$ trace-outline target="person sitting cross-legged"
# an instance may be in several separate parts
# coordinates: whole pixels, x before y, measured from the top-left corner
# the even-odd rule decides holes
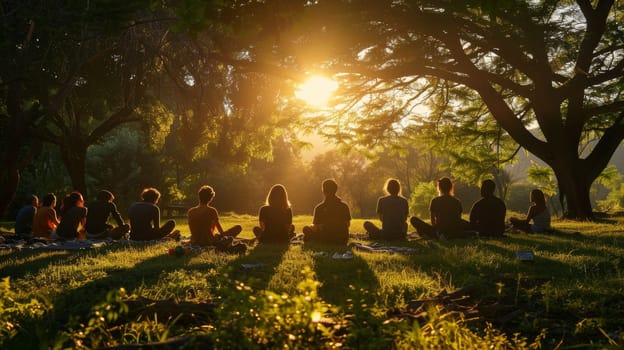
[[[42,199],[42,206],[38,208],[33,221],[33,237],[42,238],[49,238],[54,235],[55,235],[56,229],[60,222],[54,209],[56,205],[56,196],[52,193],[47,193]]]
[[[349,208],[336,194],[338,186],[335,181],[331,179],[327,179],[322,184],[322,190],[324,197],[324,201],[317,205],[314,210],[312,226],[305,226],[303,229],[303,238],[305,243],[314,243],[329,244],[346,245],[349,237],[349,229],[351,217]]]
[[[494,195],[496,185],[493,180],[488,179],[483,181],[480,190],[482,198],[473,204],[470,213],[470,220],[471,228],[475,229],[479,234],[479,236],[492,237],[502,237],[505,230],[506,205],[503,201]]]
[[[242,226],[236,225],[227,230],[223,229],[220,223],[218,213],[216,209],[210,205],[215,196],[215,192],[212,187],[205,185],[198,190],[198,205],[190,209],[187,214],[188,218],[188,223],[191,234],[190,244],[200,246],[215,245],[220,241],[222,237],[235,237],[242,232]]]
[[[28,238],[33,236],[33,220],[36,214],[38,208],[39,200],[36,195],[30,195],[26,197],[24,205],[17,213],[14,227],[16,235]]]
[[[439,196],[432,199],[430,203],[431,225],[416,217],[411,217],[410,222],[421,236],[431,239],[446,238],[462,238],[466,237],[466,231],[470,224],[462,219],[461,220],[462,208],[461,202],[454,196],[453,185],[452,181],[446,177],[438,179],[437,186]]]
[[[88,209],[89,208],[86,221],[86,237],[90,239],[95,239],[108,238],[119,239],[125,236],[130,230],[130,225],[124,223],[124,221],[114,202],[115,197],[109,190],[100,190],[97,196],[97,201],[89,203]],[[107,223],[111,216],[119,226],[115,227]]]
[[[160,226],[160,210],[157,204],[160,198],[160,192],[154,188],[147,188],[142,191],[141,196],[142,201],[133,203],[130,207],[128,216],[130,221],[131,230],[130,231],[130,238],[133,240],[145,241],[150,240],[158,240],[166,237],[171,238],[179,238],[180,234],[178,230],[174,231],[176,223],[172,220],[168,220],[164,225]]]
[[[399,181],[395,179],[387,179],[385,189],[388,195],[378,199],[377,206],[377,212],[382,225],[381,229],[369,221],[364,221],[364,228],[368,233],[370,238],[376,240],[405,240],[407,232],[408,201],[400,195],[401,189]]]
[[[57,227],[55,234],[53,238],[70,239],[84,239],[84,228],[86,224],[86,218],[89,210],[84,205],[84,200],[82,195],[79,191],[74,191],[67,195],[63,200],[60,211],[61,217],[59,225]]]
[[[266,200],[266,204],[260,208],[259,215],[259,226],[253,228],[253,232],[260,243],[288,243],[294,235],[294,227],[292,224],[292,212],[286,189],[282,184],[275,184],[270,190]]]
[[[509,220],[512,226],[512,229],[518,229],[527,233],[549,233],[553,232],[551,225],[551,218],[550,213],[546,204],[545,194],[540,189],[535,189],[530,192],[530,198],[531,204],[529,208],[525,219],[521,219],[513,217]]]

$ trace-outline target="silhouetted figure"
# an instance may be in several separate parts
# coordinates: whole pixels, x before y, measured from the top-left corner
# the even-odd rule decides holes
[[[42,206],[38,208],[33,221],[33,237],[45,238],[49,238],[56,234],[56,229],[60,222],[57,216],[55,208],[56,204],[56,196],[52,193],[47,193],[42,199]]]
[[[482,198],[473,204],[470,213],[470,223],[472,228],[478,231],[480,236],[487,236],[498,237],[502,236],[505,230],[505,224],[506,208],[505,203],[494,195],[496,185],[494,181],[488,179],[483,181],[481,187],[481,194]]]
[[[74,191],[66,196],[63,200],[60,211],[61,219],[56,231],[56,235],[61,238],[68,239],[78,239],[84,237],[84,230],[86,223],[86,219],[88,211],[86,207],[84,207],[84,200],[82,195],[80,192]]]
[[[531,204],[528,210],[526,219],[521,219],[513,217],[509,219],[513,229],[518,229],[528,233],[533,233],[552,232],[551,221],[551,217],[548,209],[546,205],[546,200],[543,192],[539,189],[535,189],[530,192],[530,198]],[[533,224],[529,223],[533,220]]]
[[[265,205],[259,209],[259,227],[254,227],[253,231],[255,235],[260,243],[288,243],[294,235],[294,227],[292,224],[292,212],[291,207],[285,187],[280,184],[275,184],[270,190],[267,196]]]
[[[242,232],[242,226],[236,225],[227,230],[223,229],[219,221],[219,216],[217,210],[210,205],[215,195],[213,188],[205,185],[200,187],[197,193],[199,204],[188,211],[188,223],[191,234],[191,239],[190,244],[199,246],[214,245],[218,243],[221,238],[226,236],[235,237]]]
[[[114,202],[115,197],[111,192],[103,189],[99,191],[96,201],[89,203],[86,224],[86,237],[92,239],[97,239],[108,238],[119,239],[125,236],[130,230],[130,225],[125,223]],[[111,217],[114,219],[118,226],[116,227],[107,223]]]
[[[399,181],[395,179],[387,179],[385,189],[388,195],[378,199],[376,210],[382,223],[381,229],[369,221],[364,221],[364,227],[371,239],[380,240],[402,240],[406,239],[407,229],[408,203],[406,199],[400,195],[401,189]]]
[[[160,197],[160,192],[154,188],[147,188],[142,191],[141,196],[142,201],[133,203],[130,207],[128,215],[131,227],[130,236],[131,240],[158,240],[166,237],[175,238],[179,238],[179,230],[173,231],[176,223],[172,220],[168,220],[164,225],[160,226],[160,210],[157,204]]]
[[[16,234],[25,237],[31,237],[33,233],[33,228],[32,228],[34,216],[35,216],[39,202],[38,197],[34,195],[29,195],[25,198],[24,205],[18,212],[16,216],[15,225],[14,229]]]
[[[431,200],[430,207],[431,225],[416,217],[411,217],[410,222],[421,236],[431,239],[446,238],[462,238],[466,236],[465,231],[468,227],[469,223],[461,219],[462,209],[461,201],[454,197],[453,188],[453,184],[449,178],[443,177],[438,180],[437,185],[439,196]]]
[[[313,222],[313,226],[306,226],[303,228],[304,242],[328,244],[346,244],[349,236],[349,228],[351,217],[349,208],[336,194],[338,186],[334,180],[329,179],[322,182],[322,192],[324,196],[324,201],[317,205],[314,210]]]

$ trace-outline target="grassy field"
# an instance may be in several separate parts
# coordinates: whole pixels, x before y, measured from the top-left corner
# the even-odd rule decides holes
[[[503,349],[508,348],[624,348],[624,216],[596,222],[554,221],[557,233],[549,235],[510,234],[503,239],[436,241],[412,240],[399,245],[418,248],[418,253],[409,255],[353,251],[354,259],[338,260],[326,256],[349,248],[253,245],[244,255],[230,255],[209,250],[192,252],[183,256],[171,256],[166,252],[177,243],[116,244],[102,248],[79,251],[0,250],[0,277],[4,281],[0,290],[0,349],[97,348],[105,347],[131,349],[131,344],[153,343],[155,348],[180,348],[184,342],[191,344],[188,348],[340,348],[367,349],[409,348]],[[244,237],[250,237],[256,217],[228,215],[221,218],[224,228],[239,222],[244,225]],[[532,251],[536,257],[531,263],[516,260],[516,251]],[[295,217],[295,225],[299,230],[311,217]],[[361,232],[362,220],[353,220],[351,232]],[[188,228],[182,220],[177,221],[183,235],[188,235]]]

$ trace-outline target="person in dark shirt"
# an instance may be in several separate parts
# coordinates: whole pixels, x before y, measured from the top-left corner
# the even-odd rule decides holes
[[[259,227],[254,227],[253,231],[255,235],[260,243],[288,243],[294,235],[294,227],[292,224],[292,212],[286,189],[282,184],[275,184],[270,190],[266,199],[266,203],[259,211]]]
[[[178,230],[174,231],[176,223],[172,220],[167,221],[164,225],[160,226],[160,210],[157,204],[160,197],[160,192],[154,188],[147,188],[142,191],[141,196],[142,201],[133,203],[129,210],[129,217],[131,229],[129,237],[133,240],[158,240],[167,237],[178,239],[180,234]]]
[[[90,203],[88,207],[88,213],[86,221],[86,237],[90,239],[95,239],[108,238],[119,239],[126,235],[130,230],[130,225],[125,224],[114,202],[115,197],[109,190],[100,190],[97,196],[97,201]],[[108,223],[110,216],[114,219],[118,226],[116,227]]]
[[[15,227],[15,234],[26,237],[31,237],[33,232],[33,220],[35,216],[39,202],[37,195],[30,195],[26,197],[24,204],[25,204],[18,212],[16,216]]]
[[[383,228],[379,228],[369,221],[364,221],[364,227],[371,239],[380,240],[405,240],[407,232],[408,201],[400,195],[401,189],[399,181],[395,179],[387,179],[385,189],[388,195],[378,199],[377,206],[377,212]]]
[[[454,197],[453,184],[449,178],[443,177],[438,180],[437,187],[439,196],[432,199],[430,205],[431,225],[416,217],[411,217],[410,222],[421,236],[431,239],[446,238],[462,238],[466,235],[464,231],[468,228],[469,223],[461,219],[462,209],[461,201]]]
[[[75,239],[84,238],[84,229],[86,222],[86,218],[88,211],[84,206],[84,200],[82,194],[76,191],[67,195],[62,202],[60,213],[61,213],[61,219],[56,231],[56,236],[65,239]]]
[[[470,223],[472,228],[478,231],[480,236],[501,237],[505,230],[505,224],[506,208],[505,203],[494,195],[496,186],[494,181],[489,179],[483,181],[480,189],[482,198],[473,204],[470,213]]]
[[[349,228],[351,217],[349,208],[336,194],[338,186],[334,180],[329,179],[322,182],[322,190],[324,197],[324,201],[315,207],[312,226],[306,226],[303,228],[304,242],[328,244],[338,244],[343,245],[347,243],[349,235]]]

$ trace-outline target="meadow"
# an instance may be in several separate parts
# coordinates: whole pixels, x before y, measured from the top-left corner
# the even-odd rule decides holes
[[[167,250],[179,244],[173,241],[153,243],[120,243],[94,249],[74,251],[0,250],[0,349],[116,348],[129,350],[150,342],[153,349],[194,348],[340,348],[359,349],[426,348],[449,349],[603,349],[624,347],[624,215],[593,222],[554,221],[555,234],[509,233],[506,238],[438,241],[415,240],[394,244],[417,249],[415,254],[370,253],[353,249],[353,259],[332,259],[333,252],[343,253],[350,248],[258,245],[251,246],[245,254],[235,255],[199,249],[180,256],[169,255]],[[243,236],[250,238],[255,216],[226,215],[221,218],[224,228],[239,222],[244,226]],[[516,259],[517,251],[532,251],[535,258],[529,262]],[[294,218],[298,229],[312,220],[308,215]],[[362,232],[362,219],[352,221],[352,232]],[[183,219],[177,220],[183,236],[190,235]]]

